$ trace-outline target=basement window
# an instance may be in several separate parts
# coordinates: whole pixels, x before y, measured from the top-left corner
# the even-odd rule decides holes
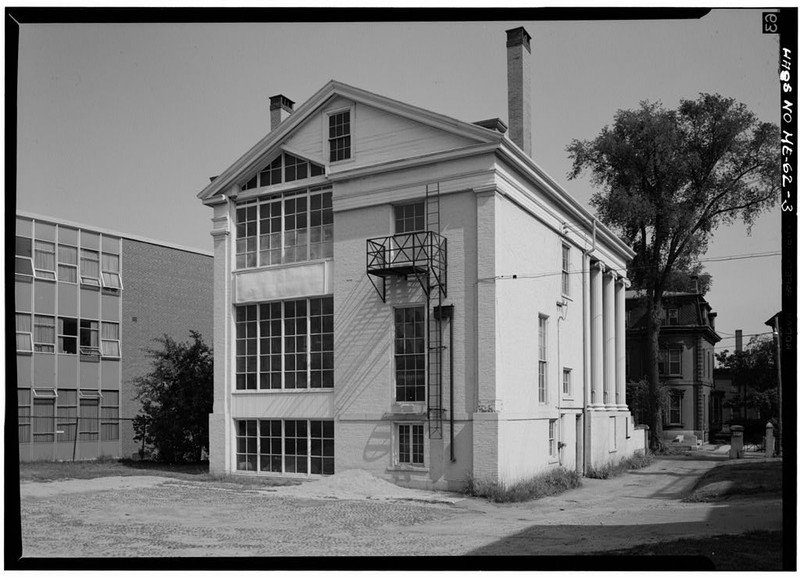
[[[424,424],[401,424],[397,425],[397,439],[398,443],[397,452],[397,462],[399,465],[424,466],[425,461],[424,452]]]

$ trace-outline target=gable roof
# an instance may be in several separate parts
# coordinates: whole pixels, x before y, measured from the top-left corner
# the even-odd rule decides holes
[[[500,143],[503,139],[503,135],[496,131],[436,113],[333,80],[331,80],[299,107],[282,123],[274,130],[270,132],[203,189],[197,196],[200,200],[206,200],[220,193],[228,187],[266,153],[271,149],[281,144],[291,133],[319,110],[325,103],[338,96],[360,103],[454,134],[472,139],[479,143]]]

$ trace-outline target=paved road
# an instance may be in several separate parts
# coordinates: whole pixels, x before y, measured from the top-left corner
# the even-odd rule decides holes
[[[660,459],[647,468],[609,480],[583,480],[583,486],[558,496],[520,504],[497,505],[473,498],[446,504],[420,500],[415,494],[389,500],[303,498],[219,485],[163,478],[125,478],[125,487],[110,477],[83,483],[22,484],[23,557],[323,556],[446,555],[546,555],[587,554],[680,537],[742,532],[754,529],[782,529],[782,508],[780,499],[750,499],[719,503],[681,503],[700,475],[721,462],[720,458],[677,457]]]

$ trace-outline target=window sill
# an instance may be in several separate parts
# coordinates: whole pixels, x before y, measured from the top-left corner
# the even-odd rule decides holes
[[[33,280],[35,276],[25,274],[17,273],[15,273],[15,279],[18,281],[29,282]]]
[[[33,355],[33,351],[19,351],[20,350],[16,351],[17,356],[18,355],[31,356]]]
[[[334,392],[334,388],[310,388],[306,389],[233,389],[231,395],[265,394],[263,395],[271,394],[296,394],[319,393],[330,393]]]
[[[568,302],[572,302],[575,300],[569,295],[567,295],[562,293],[561,295],[562,299],[567,300]]]
[[[617,453],[617,449],[612,449],[614,450],[609,450],[609,454]]]
[[[387,468],[387,471],[394,472],[401,472],[424,473],[429,473],[430,471],[428,467],[408,464],[396,464]]]

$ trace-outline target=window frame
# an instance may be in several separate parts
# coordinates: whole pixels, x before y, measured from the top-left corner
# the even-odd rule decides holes
[[[539,404],[548,404],[548,368],[547,337],[548,316],[539,312],[537,324],[538,345],[537,352],[538,362],[537,377],[537,399]]]
[[[57,281],[64,283],[77,284],[80,282],[79,273],[79,248],[75,245],[58,243],[56,254]],[[74,262],[69,262],[62,259],[62,248],[65,250],[74,250],[75,260]],[[71,271],[73,275],[68,280],[66,276],[62,278],[62,271]]]
[[[326,176],[325,166],[298,155],[283,150],[268,163],[244,181],[239,182],[239,190],[243,192],[275,186],[284,185],[309,179]],[[305,165],[305,177],[297,177],[297,168]],[[288,179],[289,175],[288,167],[295,168],[295,175],[292,179]],[[287,163],[286,155],[303,163]],[[276,174],[278,179],[273,179]]]
[[[34,276],[38,279],[53,281],[56,281],[57,277],[56,246],[55,242],[51,242],[46,240],[33,239],[33,254]],[[42,255],[52,257],[52,261],[53,269],[42,268],[38,268],[36,264],[37,258]],[[37,246],[42,244],[49,244],[52,248],[52,252],[46,251],[41,248],[37,248]]]
[[[425,428],[424,423],[418,422],[401,422],[395,424],[394,433],[395,437],[394,454],[395,466],[399,468],[423,468],[427,467],[426,461],[427,457],[426,448]],[[407,450],[404,450],[404,445],[408,446]]]
[[[330,391],[335,388],[335,339],[333,330],[335,309],[335,304],[332,294],[316,297],[238,305],[234,306],[235,365],[233,393],[256,392],[319,392]],[[287,366],[296,367],[301,355],[303,368],[288,368],[295,378],[299,376],[296,371],[303,370],[305,378],[303,387],[287,387]],[[304,303],[305,313],[302,318],[294,316],[287,319],[288,304],[293,310],[298,303]],[[295,350],[287,351],[288,339],[304,345],[302,353]],[[304,330],[303,334],[287,333],[293,325],[296,329],[301,319]],[[273,387],[273,377],[279,377],[280,387]],[[270,386],[264,386],[268,376]],[[318,381],[320,386],[313,386]]]
[[[15,276],[18,276],[31,279],[35,277],[35,272],[33,260],[33,238],[17,235],[15,238]],[[29,252],[27,254],[24,252],[25,248],[20,246],[20,240],[27,240]],[[21,271],[17,268],[23,263],[27,263],[26,271]]]
[[[334,165],[354,160],[355,141],[354,136],[353,127],[355,123],[355,106],[347,106],[327,111],[324,117],[325,155],[329,165]],[[332,128],[331,121],[335,116],[347,114],[347,119],[348,131],[339,135],[332,136]],[[333,151],[339,149],[334,149],[332,142],[339,139],[343,139],[347,140],[346,148],[347,152],[346,156],[333,158]]]
[[[56,341],[57,354],[65,354],[76,355],[80,353],[79,344],[79,318],[58,316],[56,323],[56,335],[57,343]],[[66,334],[65,323],[67,321],[74,322],[75,328],[75,334]],[[68,340],[70,339],[74,340],[74,351],[68,351],[64,346],[64,340]]]
[[[557,460],[558,456],[557,435],[557,419],[548,419],[548,456],[550,460]]]
[[[234,418],[234,471],[241,473],[252,473],[269,475],[275,473],[286,476],[304,476],[309,477],[335,475],[335,423],[334,419],[252,418]],[[292,457],[296,468],[298,457],[303,459],[306,471],[286,471]],[[295,436],[300,422],[304,423],[304,438]],[[279,455],[280,470],[274,469],[275,459]],[[241,469],[242,464],[249,465],[252,460],[254,469]],[[273,430],[275,423],[279,424],[278,434]],[[248,432],[251,423],[255,430],[252,434]],[[297,452],[298,447],[305,450],[302,454]],[[269,427],[268,432],[263,431],[266,423]],[[262,446],[268,442],[268,450]],[[319,466],[318,473],[315,467],[315,462]],[[245,434],[239,431],[244,426]],[[278,445],[274,445],[276,440],[280,441]],[[296,450],[291,454],[290,449]]]
[[[237,203],[234,210],[235,243],[234,250],[234,271],[249,271],[254,269],[333,259],[334,221],[332,203],[332,186],[323,184],[251,198]],[[304,248],[304,256],[298,259],[296,251],[300,247]],[[304,206],[302,213],[296,210],[298,201]],[[295,251],[293,258],[286,252],[289,248]],[[289,205],[296,207],[294,211],[286,213]],[[303,243],[296,242],[301,235]],[[298,221],[303,222],[302,226],[298,227]]]
[[[562,370],[562,394],[567,398],[573,398],[572,383],[572,368],[564,367]]]
[[[561,247],[561,292],[562,296],[568,298],[571,296],[570,281],[570,245],[562,242]]]
[[[81,285],[98,289],[102,287],[100,276],[100,251],[81,247],[79,250],[79,280]],[[97,267],[97,276],[84,272],[84,262],[91,263],[96,263]],[[92,253],[98,256],[96,260],[85,256],[85,253]]]
[[[32,326],[33,332],[33,348],[34,352],[51,353],[55,354],[56,344],[56,317],[53,315],[44,315],[34,314]],[[37,328],[47,328],[52,329],[52,342],[48,342],[37,339]],[[52,321],[52,325],[48,324],[40,324],[44,320]],[[46,350],[49,345],[50,350]]]
[[[393,403],[427,403],[428,375],[428,366],[427,309],[425,305],[419,304],[411,304],[396,306],[392,312],[393,392]],[[422,318],[422,335],[418,337],[415,331],[410,337],[405,335],[398,336],[398,313],[403,312],[407,315],[408,311],[421,312]],[[409,376],[413,377],[416,373],[420,372],[418,365],[420,355],[422,359],[422,368],[421,372],[423,381],[421,386],[414,379],[411,385],[406,384]],[[422,351],[417,353],[415,343],[422,339]],[[411,353],[406,351],[407,341],[411,342],[414,349]],[[417,321],[402,320],[404,325],[415,325]],[[415,394],[412,399],[405,398],[409,390]],[[398,352],[399,341],[403,341],[403,347],[402,352]],[[413,358],[413,365],[410,373],[408,364]],[[403,377],[402,386],[399,379],[401,371]],[[403,389],[403,398],[399,397],[400,389]],[[421,390],[422,398],[416,398]]]
[[[90,357],[93,359],[101,357],[100,340],[100,321],[95,319],[81,318],[78,325],[78,346],[79,354],[83,357]],[[82,344],[87,336],[89,344]]]
[[[675,377],[682,376],[683,372],[682,364],[683,348],[674,346],[669,346],[665,347],[659,348],[658,366],[660,375]],[[677,365],[677,372],[673,372],[673,365]],[[673,355],[675,355],[675,359],[673,361]]]
[[[108,292],[117,293],[123,289],[123,285],[120,270],[120,255],[112,252],[101,252],[100,257],[100,281],[103,289]],[[107,267],[106,257],[112,257],[116,259],[116,268],[109,262]],[[114,282],[107,281],[107,275],[109,280]]]
[[[393,205],[393,235],[400,235],[409,234],[426,231],[427,226],[426,203],[424,199],[415,201]],[[420,218],[422,222],[422,227],[409,230],[404,227],[406,222],[410,222],[415,225]],[[406,215],[405,212],[410,209],[412,210],[411,216]],[[416,210],[421,208],[421,213],[418,215]],[[402,227],[397,226],[402,225]]]
[[[667,308],[667,325],[673,326],[677,326],[679,324],[679,320],[678,316],[679,310],[678,308]]]
[[[117,359],[121,358],[120,323],[112,321],[100,321],[100,346],[101,356],[104,358],[110,358]],[[115,331],[116,338],[104,338],[104,329],[112,327],[112,326],[116,328],[116,333]],[[112,343],[116,345],[116,354],[108,354],[105,349],[106,343]]]
[[[675,390],[669,392],[669,397],[667,409],[667,424],[671,426],[680,426],[683,424],[682,419],[682,409],[683,393]],[[673,413],[677,412],[677,421],[673,420]],[[677,408],[672,404],[677,400]]]
[[[23,312],[15,312],[16,350],[17,354],[31,354],[34,352],[33,333],[33,316],[31,313]],[[21,330],[20,319],[24,320],[27,316],[27,324],[28,330],[25,330],[24,325]],[[27,342],[27,348],[20,348],[20,338]]]

